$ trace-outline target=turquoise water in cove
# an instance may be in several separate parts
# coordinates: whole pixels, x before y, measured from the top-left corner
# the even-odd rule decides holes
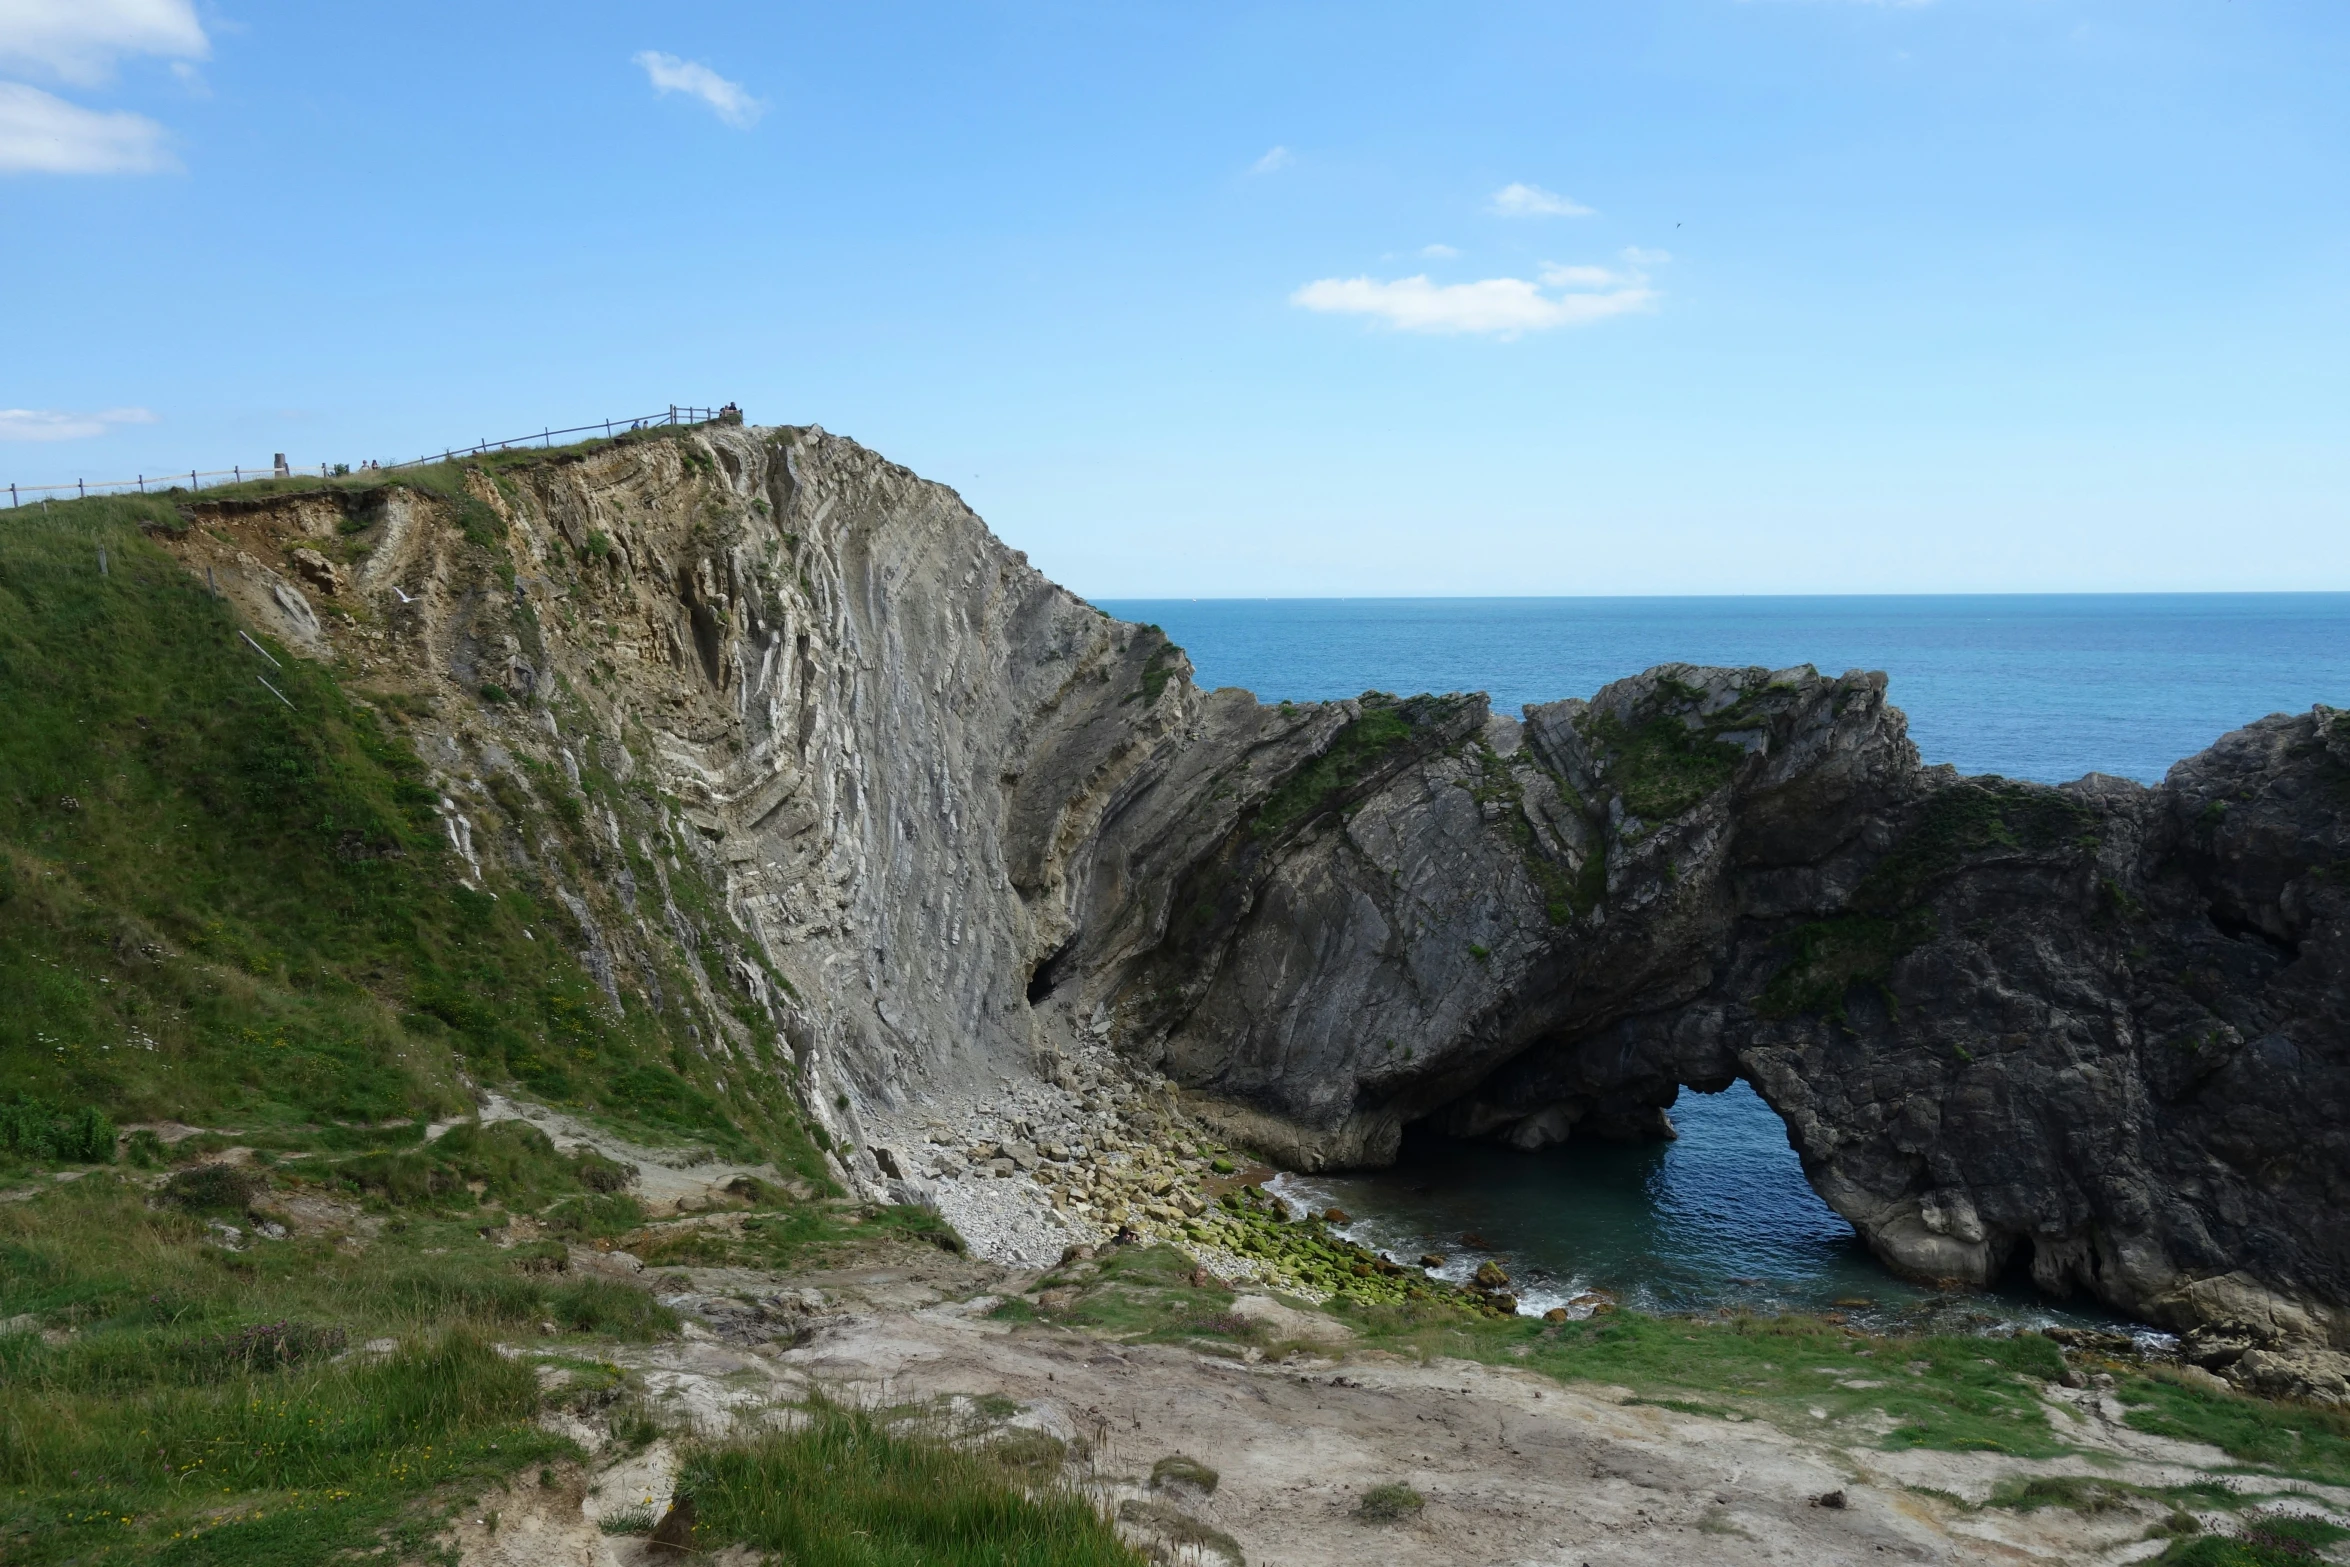
[[[2156,783],[2171,764],[2264,714],[2350,705],[2350,594],[1617,599],[1104,601],[1113,615],[1158,624],[1191,654],[1202,686],[1243,686],[1265,700],[1321,700],[1364,692],[1486,690],[1497,711],[1578,695],[1661,662],[1885,670],[1925,762],[2052,783],[2097,771]],[[1406,1260],[1434,1251],[1459,1278],[1492,1256],[1514,1275],[1523,1303],[1540,1310],[1594,1288],[1654,1310],[1844,1307],[1866,1321],[1926,1323],[2103,1319],[2079,1301],[2060,1308],[2020,1281],[1985,1295],[1942,1297],[1893,1280],[1808,1186],[1776,1115],[1743,1083],[1717,1096],[1683,1092],[1671,1113],[1683,1136],[1669,1145],[1570,1144],[1534,1154],[1413,1135],[1394,1170],[1334,1177],[1285,1177],[1276,1188],[1297,1204],[1344,1207],[1350,1236]]]

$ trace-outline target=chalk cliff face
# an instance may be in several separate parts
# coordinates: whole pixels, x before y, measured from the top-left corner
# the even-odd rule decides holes
[[[626,833],[720,891],[706,917],[614,865],[562,889],[582,958],[617,1003],[658,984],[643,954],[662,941],[716,952],[781,1024],[810,1081],[809,1110],[855,1148],[850,1175],[876,1189],[901,1174],[873,1160],[923,1106],[1065,1071],[1064,1060],[1104,1041],[1188,1087],[1197,1113],[1299,1167],[1387,1161],[1407,1122],[1534,1147],[1563,1138],[1667,1136],[1674,1092],[1748,1079],[1784,1117],[1814,1184],[1897,1268],[1978,1283],[2009,1269],[2179,1323],[2248,1322],[2260,1336],[2350,1340],[2350,1228],[2342,1217],[2350,1067],[2350,721],[2329,709],[2253,724],[2148,788],[2094,776],[2057,789],[1922,768],[1880,675],[1664,667],[1511,720],[1468,695],[1265,706],[1243,691],[1198,691],[1185,656],[1154,629],[1119,623],[1045,580],[949,492],[821,430],[716,428],[480,476],[460,501],[405,490],[226,507],[179,547],[263,623],[373,685],[464,696],[417,725],[467,855],[537,852],[489,824],[500,778],[532,790],[597,770],[628,802],[589,822],[618,850]],[[357,531],[371,552],[345,568],[293,550]],[[511,564],[512,584],[479,564],[486,536]],[[713,999],[710,1049],[740,1048]],[[487,683],[522,701],[473,701]]]

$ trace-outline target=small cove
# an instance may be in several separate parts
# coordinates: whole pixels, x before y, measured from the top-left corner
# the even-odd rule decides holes
[[[1893,1277],[1807,1183],[1777,1115],[1742,1081],[1715,1095],[1683,1090],[1671,1113],[1681,1137],[1668,1143],[1617,1144],[1581,1139],[1530,1154],[1494,1144],[1409,1134],[1399,1164],[1384,1171],[1277,1178],[1270,1189],[1299,1209],[1345,1211],[1345,1236],[1408,1264],[1427,1252],[1445,1257],[1438,1276],[1463,1283],[1489,1258],[1509,1272],[1524,1311],[1564,1305],[1580,1314],[1593,1293],[1650,1312],[1834,1310],[1870,1327],[1979,1327],[1995,1320],[2035,1325],[2116,1326],[2120,1322],[2090,1301],[2052,1302],[2025,1282],[1987,1292],[1944,1293]]]
[[[2153,783],[2172,763],[2266,713],[2350,702],[2350,594],[1882,598],[1108,601],[1112,614],[1160,625],[1191,654],[1202,687],[1241,686],[1264,700],[1327,700],[1368,691],[1487,689],[1497,712],[1593,690],[1660,662],[1884,669],[1926,762],[2055,783],[2095,770]],[[1988,1292],[1936,1292],[1895,1279],[1809,1187],[1780,1120],[1748,1085],[1710,1096],[1684,1090],[1672,1110],[1680,1140],[1636,1146],[1577,1140],[1537,1153],[1408,1133],[1400,1163],[1386,1171],[1279,1179],[1273,1189],[1296,1207],[1346,1211],[1345,1235],[1403,1261],[1440,1253],[1442,1277],[1463,1280],[1488,1258],[1510,1273],[1523,1306],[1541,1310],[1596,1289],[1628,1306],[1657,1311],[1831,1309],[1865,1326],[1968,1329],[2001,1323],[2121,1326],[2092,1300],[2050,1301],[2021,1278]]]

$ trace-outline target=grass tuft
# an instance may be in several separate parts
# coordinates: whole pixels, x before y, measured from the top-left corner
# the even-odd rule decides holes
[[[1424,1498],[1411,1487],[1401,1483],[1390,1483],[1373,1487],[1365,1492],[1356,1510],[1358,1516],[1368,1523],[1391,1523],[1417,1516],[1425,1506]]]
[[[804,1567],[892,1567],[900,1562],[948,1567],[1138,1567],[1143,1559],[1120,1541],[1113,1527],[1079,1497],[1052,1491],[1031,1495],[985,1454],[914,1436],[893,1434],[862,1412],[820,1402],[808,1408],[802,1427],[740,1445],[691,1451],[680,1471],[679,1492],[694,1500],[697,1547],[707,1550],[737,1541]]]

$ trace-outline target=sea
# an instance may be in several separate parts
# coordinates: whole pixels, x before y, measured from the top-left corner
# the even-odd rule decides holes
[[[1203,687],[1244,687],[1266,701],[1331,699],[1369,692],[1485,691],[1497,712],[1573,696],[1662,663],[1884,671],[1925,763],[2054,784],[2096,772],[2156,783],[2174,763],[2262,715],[2350,704],[2350,594],[2220,594],[1635,598],[1104,600],[1101,607],[1124,619],[1157,624],[1189,653]],[[1679,1140],[1635,1147],[1576,1141],[1534,1154],[1409,1132],[1398,1165],[1380,1172],[1279,1179],[1274,1188],[1297,1207],[1344,1209],[1349,1237],[1405,1259],[1442,1255],[1441,1276],[1465,1278],[1489,1258],[1513,1275],[1524,1310],[1605,1298],[1656,1311],[1835,1309],[1875,1326],[2118,1325],[2091,1302],[2048,1300],[2020,1276],[1986,1292],[1933,1292],[1894,1278],[1807,1185],[1778,1116],[1744,1083],[1710,1096],[1684,1090],[1671,1110]]]

